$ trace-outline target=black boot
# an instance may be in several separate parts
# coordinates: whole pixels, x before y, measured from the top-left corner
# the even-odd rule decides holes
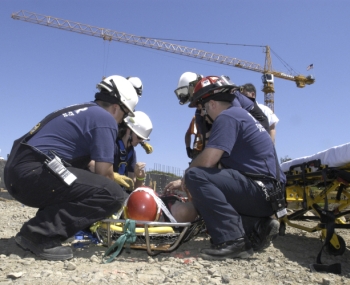
[[[262,218],[245,216],[241,216],[244,229],[246,234],[250,241],[255,252],[262,250],[268,247],[275,238],[277,238],[279,231],[279,227],[280,225],[278,221],[269,217]]]
[[[60,243],[60,238],[51,238],[43,236],[38,234],[34,234],[27,232],[19,232],[15,237],[16,243],[24,249],[29,250],[38,256],[44,259],[57,261],[60,260],[65,260],[73,258],[73,253],[71,247],[62,246],[61,241]]]
[[[254,253],[252,249],[251,245],[248,239],[244,237],[242,237],[235,240],[226,242],[218,245],[213,245],[209,248],[203,249],[200,251],[200,255],[203,259],[212,260],[231,258],[247,258],[251,257]]]

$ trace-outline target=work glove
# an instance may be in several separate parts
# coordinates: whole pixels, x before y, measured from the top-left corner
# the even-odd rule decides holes
[[[120,175],[119,173],[114,172],[114,181],[118,184],[124,187],[128,190],[133,191],[134,189],[134,183],[133,179],[130,178],[124,175]]]
[[[149,154],[153,152],[153,147],[149,144],[145,142],[142,142],[141,145],[145,150],[147,154]]]
[[[187,155],[188,157],[192,159],[193,155],[193,151],[190,147],[186,147]]]

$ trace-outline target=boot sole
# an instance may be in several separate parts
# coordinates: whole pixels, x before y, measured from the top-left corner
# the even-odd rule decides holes
[[[57,261],[66,260],[73,258],[73,253],[61,255],[57,255],[44,252],[36,247],[38,246],[26,238],[22,236],[16,235],[15,240],[18,245],[25,250],[28,250],[40,257],[47,260]]]
[[[204,253],[200,253],[200,257],[206,260],[224,260],[228,258],[237,258],[246,259],[250,258],[254,255],[254,251],[251,249],[249,249],[249,250],[238,253],[230,254],[224,256],[220,256],[210,255]]]

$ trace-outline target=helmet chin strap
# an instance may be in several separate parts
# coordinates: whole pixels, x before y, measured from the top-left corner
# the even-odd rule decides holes
[[[129,146],[129,142],[131,147],[132,143],[132,133],[133,133],[131,129],[129,127],[130,132],[129,137],[127,143]]]
[[[203,139],[203,149],[205,148],[206,142],[207,125],[206,118],[208,118],[210,122],[210,124],[213,124],[214,121],[207,112],[205,108],[204,111],[205,109],[205,113],[203,117],[202,125],[203,135],[202,133]]]
[[[209,120],[211,124],[215,121],[209,116],[211,115],[206,114],[204,117],[205,120],[206,116]]]

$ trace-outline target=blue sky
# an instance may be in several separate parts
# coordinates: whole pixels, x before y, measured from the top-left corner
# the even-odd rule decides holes
[[[154,126],[150,142],[155,151],[147,156],[141,147],[137,148],[138,161],[145,161],[150,169],[157,165],[183,170],[189,165],[183,137],[195,110],[180,105],[173,92],[182,72],[191,71],[205,75],[229,75],[238,86],[251,81],[260,91],[262,86],[260,73],[253,72],[187,57],[116,42],[106,42],[98,38],[11,19],[11,13],[24,10],[127,33],[152,38],[173,39],[262,46],[269,45],[273,51],[298,73],[315,76],[317,82],[302,89],[296,87],[294,82],[275,78],[275,112],[280,121],[277,125],[276,145],[278,156],[295,158],[310,155],[334,146],[349,142],[348,125],[350,119],[348,89],[350,59],[349,55],[350,1],[297,0],[291,1],[272,0],[220,1],[195,0],[191,1],[132,0],[126,1],[54,0],[1,0],[0,7],[0,73],[0,156],[5,157],[10,151],[13,141],[29,130],[47,114],[62,107],[92,100],[96,91],[96,85],[103,77],[115,74],[125,76],[139,76],[143,82],[144,93],[136,109],[149,114]],[[262,47],[209,44],[190,42],[168,41],[264,65],[265,57]],[[272,53],[272,65],[274,70],[289,73],[282,62]],[[263,103],[263,92],[258,91],[258,102]],[[307,72],[306,67],[312,62],[315,68]]]

